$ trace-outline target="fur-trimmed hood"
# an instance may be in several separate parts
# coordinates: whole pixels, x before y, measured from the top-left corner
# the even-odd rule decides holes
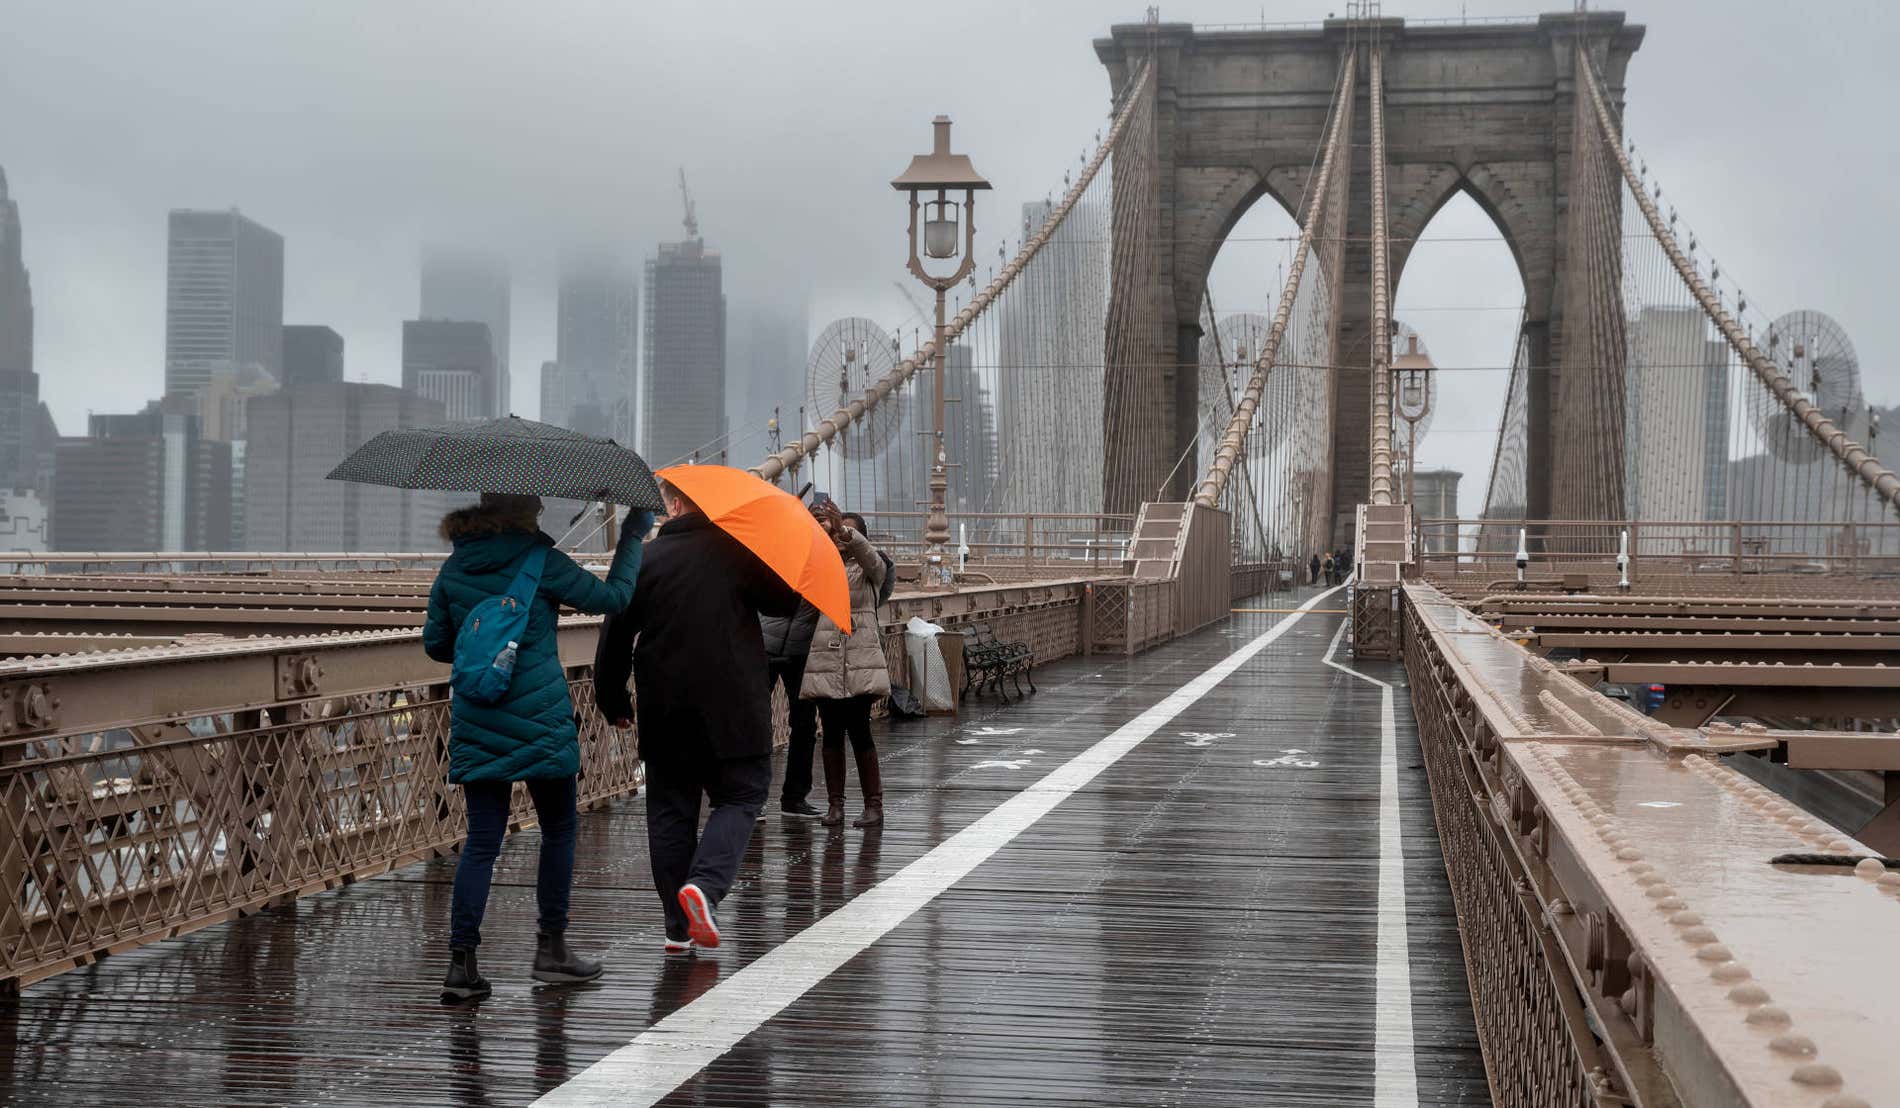
[[[456,556],[470,571],[481,572],[514,562],[526,548],[536,543],[553,546],[553,539],[519,516],[478,505],[474,505],[450,512],[440,524],[440,534],[454,546]]]
[[[539,530],[533,523],[513,514],[504,512],[479,504],[475,504],[452,511],[443,518],[439,527],[440,536],[452,543],[470,539],[506,534],[532,534]]]

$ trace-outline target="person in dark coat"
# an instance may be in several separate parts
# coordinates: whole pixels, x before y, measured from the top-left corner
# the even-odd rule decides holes
[[[473,607],[508,590],[531,548],[549,547],[507,692],[497,703],[482,704],[451,694],[448,780],[464,789],[468,827],[453,885],[450,935],[451,965],[443,986],[444,1000],[480,999],[492,991],[475,958],[495,861],[507,828],[514,782],[524,782],[536,810],[541,837],[537,882],[538,938],[532,976],[546,982],[588,981],[600,975],[601,964],[577,957],[565,944],[576,832],[579,759],[576,720],[555,636],[560,605],[597,615],[619,611],[632,599],[651,513],[633,513],[604,582],[576,564],[537,525],[542,506],[538,497],[487,493],[478,504],[449,513],[440,532],[454,547],[432,586],[422,637],[425,653],[436,662],[452,663],[458,632]]]
[[[819,613],[808,601],[801,601],[792,616],[765,616],[760,620],[768,667],[768,696],[773,687],[783,685],[788,702],[790,734],[781,793],[781,810],[790,816],[813,817],[821,814],[807,799],[813,784],[812,769],[818,731],[817,703],[799,697],[801,685]]]
[[[1333,553],[1329,551],[1324,556],[1322,565],[1325,584],[1329,587],[1336,585],[1336,563]]]
[[[1309,583],[1315,585],[1320,584],[1321,564],[1319,553],[1315,552],[1311,556],[1309,570]]]
[[[602,714],[622,727],[635,715],[627,683],[630,668],[635,681],[640,752],[646,768],[649,853],[655,885],[665,911],[665,949],[671,955],[720,945],[715,909],[732,884],[770,787],[772,731],[767,665],[759,617],[793,615],[799,596],[744,546],[716,526],[680,491],[663,485],[670,518],[646,548],[639,589],[630,607],[603,624],[596,657],[595,691]],[[712,807],[702,832],[699,827],[702,796]]]

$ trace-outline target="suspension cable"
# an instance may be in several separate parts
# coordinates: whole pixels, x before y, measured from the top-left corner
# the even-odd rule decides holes
[[[1370,108],[1373,239],[1371,250],[1372,282],[1371,388],[1370,503],[1385,506],[1394,502],[1391,441],[1392,398],[1390,393],[1391,339],[1389,312],[1387,193],[1385,169],[1386,153],[1383,114],[1382,51],[1376,42],[1370,48]]]
[[[1114,151],[1143,98],[1151,94],[1155,61],[1151,56],[1133,80],[1121,108],[1104,141],[1058,205],[1051,212],[1036,234],[1025,242],[1015,257],[946,325],[944,339],[946,347],[954,345],[971,323],[995,302],[1051,238]],[[751,469],[755,474],[771,482],[828,443],[914,376],[921,366],[930,365],[937,345],[935,337],[917,347],[913,354],[864,390],[863,396],[820,420],[816,427]]]
[[[1672,231],[1643,187],[1631,163],[1620,132],[1611,115],[1592,62],[1579,45],[1576,64],[1588,92],[1601,133],[1656,240],[1705,314],[1709,316],[1735,353],[1782,406],[1862,484],[1886,501],[1890,509],[1900,514],[1900,478],[1861,444],[1855,442],[1789,381],[1786,375],[1763,353],[1721,303],[1677,244]]]

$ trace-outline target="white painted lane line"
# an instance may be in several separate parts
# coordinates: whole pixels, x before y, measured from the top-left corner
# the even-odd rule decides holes
[[[1396,760],[1396,724],[1393,686],[1333,660],[1348,624],[1342,621],[1324,660],[1327,665],[1381,688],[1381,733],[1376,993],[1375,998],[1375,1108],[1417,1108],[1418,1100],[1410,982],[1409,949]]]
[[[534,1103],[539,1108],[653,1105],[976,868],[1246,664],[1336,590],[1319,593],[1265,632],[1080,754],[998,806],[920,858],[761,957]]]

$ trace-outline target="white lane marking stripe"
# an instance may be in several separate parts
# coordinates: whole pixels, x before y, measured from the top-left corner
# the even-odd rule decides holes
[[[1077,756],[1007,800],[922,857],[740,970],[534,1103],[539,1108],[650,1105],[656,1103],[958,881],[1242,667],[1337,589],[1316,595],[1268,630]]]
[[[1409,946],[1396,763],[1396,728],[1393,686],[1333,660],[1348,623],[1343,619],[1324,660],[1327,665],[1380,687],[1382,693],[1380,787],[1378,830],[1379,846],[1376,989],[1375,994],[1375,1108],[1417,1108],[1418,1102],[1410,981]]]

